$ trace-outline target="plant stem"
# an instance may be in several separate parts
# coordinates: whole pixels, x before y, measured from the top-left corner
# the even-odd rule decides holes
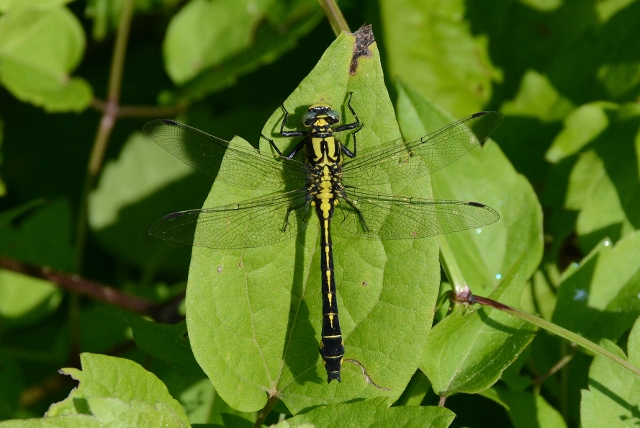
[[[336,37],[340,35],[344,31],[349,33],[351,32],[347,23],[341,11],[334,0],[319,0],[319,2],[324,11],[324,12],[327,17]]]
[[[491,299],[478,296],[471,295],[469,299],[469,303],[477,303],[504,311],[559,336],[584,348],[595,354],[606,358],[613,362],[618,364],[637,376],[640,377],[640,368],[634,366],[627,361],[583,337],[566,329],[528,313],[495,301]]]
[[[254,428],[259,428],[263,426],[264,421],[275,405],[279,401],[279,397],[276,395],[270,395],[268,400],[263,408],[259,411],[257,419],[254,425]]]
[[[82,267],[87,228],[88,200],[89,195],[94,186],[102,166],[107,145],[117,117],[123,70],[124,66],[124,61],[133,11],[133,0],[125,0],[122,4],[122,10],[119,27],[116,39],[110,73],[108,88],[108,99],[101,118],[94,142],[87,169],[76,226],[75,248],[76,252],[76,271],[80,272]]]

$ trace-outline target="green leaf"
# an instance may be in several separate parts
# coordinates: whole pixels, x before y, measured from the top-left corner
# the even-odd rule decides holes
[[[140,318],[133,318],[132,326],[134,339],[139,348],[153,356],[168,362],[173,366],[184,372],[193,376],[205,376],[197,363],[190,348],[187,334],[186,324],[182,322],[173,325],[157,323]]]
[[[582,398],[580,419],[582,427],[586,428],[606,426],[613,428],[635,426],[640,418],[640,414],[638,410],[640,406],[640,379],[632,375],[625,369],[603,357],[595,356],[589,372],[589,390],[582,390]],[[640,318],[632,329],[627,342],[628,356],[628,361],[637,367],[640,367]],[[608,350],[625,359],[624,352],[613,343],[605,339],[601,344]]]
[[[445,239],[449,243],[464,277],[475,293],[486,295],[493,290],[507,270],[520,258],[527,254],[527,277],[531,275],[540,261],[543,249],[542,236],[542,212],[534,191],[528,182],[514,170],[495,143],[488,141],[480,148],[474,149],[457,161],[431,176],[435,199],[475,201],[491,206],[502,216],[498,222],[481,229],[470,230],[446,235]],[[398,116],[404,138],[408,140],[420,137],[453,121],[452,117],[405,85],[398,84]]]
[[[636,232],[620,240],[613,248],[610,240],[604,240],[576,267],[570,269],[565,273],[558,292],[558,300],[552,321],[557,324],[596,342],[604,338],[616,341],[632,324],[640,314],[640,300],[637,296],[640,292],[640,232]]]
[[[308,0],[285,1],[281,0],[225,0],[213,2],[202,0],[195,0],[186,5],[173,19],[169,27],[164,45],[164,53],[167,72],[175,83],[184,86],[174,94],[164,93],[163,102],[172,103],[182,100],[196,100],[235,83],[238,76],[254,70],[264,64],[272,62],[295,45],[296,40],[312,29],[322,17],[317,2]]]
[[[557,136],[544,157],[550,162],[555,163],[578,152],[601,133],[609,126],[609,119],[606,113],[607,110],[614,110],[618,107],[612,103],[607,103],[597,102],[581,106],[568,115],[564,121],[564,128]]]
[[[296,416],[287,420],[289,426],[308,423],[318,427],[339,426],[380,427],[400,426],[405,427],[422,427],[447,428],[456,416],[450,410],[443,407],[435,407],[415,406],[389,407],[389,401],[382,397],[372,399],[348,404],[335,404],[315,409],[303,415]]]
[[[580,209],[576,227],[582,249],[587,252],[602,239],[609,238],[615,242],[634,231],[640,223],[640,213],[637,209],[637,195],[640,191],[640,180],[638,176],[639,160],[637,154],[640,149],[640,108],[634,104],[626,104],[615,110],[609,110],[610,125],[590,145],[589,150],[581,154],[571,173],[567,195],[567,206],[573,209]]]
[[[219,64],[250,46],[255,28],[263,17],[271,1],[265,0],[251,2],[251,8],[247,1],[234,1],[226,0],[214,2],[203,0],[195,0],[188,3],[172,20],[168,28],[164,46],[165,58],[168,74],[178,84],[184,83],[199,74],[202,70]],[[218,25],[210,25],[215,21]]]
[[[518,92],[513,100],[505,102],[500,109],[505,115],[533,117],[538,119],[543,122],[551,122],[564,119],[573,109],[574,107],[570,100],[565,97],[552,85],[547,76],[538,73],[532,70],[529,70],[523,75]]]
[[[516,391],[497,385],[492,388],[496,399],[494,399],[493,394],[484,395],[492,399],[505,407],[515,428],[522,428],[547,427],[562,428],[567,426],[561,414],[547,402],[543,396],[526,391]]]
[[[415,0],[386,0],[381,2],[381,15],[385,28],[384,34],[387,58],[391,76],[401,78],[422,94],[433,100],[457,116],[467,115],[481,109],[491,99],[492,81],[500,80],[500,72],[492,66],[488,53],[487,39],[483,36],[474,36],[470,29],[470,23],[462,18],[465,13],[465,1],[459,0],[446,2]]]
[[[115,255],[147,270],[161,269],[173,271],[185,268],[188,258],[187,248],[172,247],[154,238],[148,236],[147,230],[159,217],[173,210],[190,208],[199,202],[206,191],[207,182],[206,178],[196,176],[190,168],[158,148],[140,133],[135,133],[126,142],[118,159],[107,163],[102,173],[97,187],[89,197],[89,223],[100,243]],[[176,187],[191,191],[176,191]]]
[[[344,363],[342,383],[326,384],[326,374],[318,354],[321,314],[321,286],[317,219],[312,215],[305,235],[267,247],[220,251],[197,247],[193,249],[186,305],[190,341],[196,358],[222,398],[234,408],[245,411],[257,410],[266,403],[266,391],[277,392],[289,410],[295,414],[303,409],[328,403],[387,394],[397,398],[415,371],[433,315],[432,309],[436,299],[439,272],[436,241],[432,239],[382,242],[372,239],[338,236],[333,237],[338,302],[347,358],[354,358],[363,364],[374,382],[393,391],[383,392],[366,383],[359,367]],[[365,125],[358,135],[359,147],[372,147],[399,137],[392,107],[384,86],[376,45],[368,46],[372,56],[360,56],[355,74],[349,75],[354,47],[354,36],[342,34],[326,52],[318,64],[284,104],[291,113],[289,124],[298,124],[308,105],[323,102],[342,110],[343,117],[349,117],[344,105],[349,91],[353,91],[353,107]],[[217,179],[204,206],[215,206],[267,194],[231,186]],[[398,186],[379,186],[382,192],[429,197],[428,181],[418,180]],[[295,141],[277,136],[283,116],[280,109],[269,119],[263,131],[288,154]],[[262,140],[261,151],[270,151],[268,143]]]
[[[81,358],[82,370],[70,368],[61,370],[64,374],[68,374],[79,381],[79,386],[73,390],[68,398],[51,406],[46,415],[48,419],[80,414],[92,415],[100,422],[100,426],[116,422],[121,426],[175,426],[189,426],[188,420],[180,404],[170,396],[164,384],[136,363],[125,359],[94,354],[82,353]],[[159,425],[156,421],[163,421]]]
[[[499,379],[502,373],[518,356],[532,340],[535,329],[524,321],[497,310],[484,308],[471,311],[459,310],[448,316],[431,330],[427,339],[427,346],[421,367],[432,382],[434,392],[441,396],[450,396],[456,393],[477,393],[490,387]],[[517,305],[520,300],[525,283],[526,267],[526,256],[515,264],[489,298],[505,304]]]
[[[33,213],[15,227],[4,227],[0,236],[0,252],[4,255],[32,264],[49,266],[68,271],[72,268],[74,261],[74,252],[71,246],[71,214],[69,205],[63,201],[56,201]],[[29,324],[53,312],[61,302],[62,296],[61,290],[51,282],[14,272],[0,269],[0,316],[13,325]],[[35,202],[18,208],[8,217],[15,217],[41,202]]]
[[[53,112],[66,111],[81,111],[89,105],[92,97],[91,88],[87,82],[79,78],[70,77],[69,72],[77,66],[83,54],[85,45],[84,35],[81,25],[75,17],[67,8],[61,6],[38,9],[25,8],[0,16],[0,82],[18,98],[24,101],[29,102]]]

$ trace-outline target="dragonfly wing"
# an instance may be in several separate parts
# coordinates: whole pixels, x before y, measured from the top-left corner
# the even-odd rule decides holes
[[[173,213],[162,218],[152,225],[148,233],[164,240],[183,244],[213,248],[250,248],[268,245],[293,237],[305,228],[304,216],[308,206],[306,189],[299,189],[294,191],[221,206]]]
[[[222,180],[231,184],[254,189],[270,189],[282,187],[286,184],[296,187],[304,186],[307,180],[307,167],[301,162],[270,154],[264,154],[250,146],[233,141],[227,141],[208,134],[184,124],[170,120],[163,119],[151,121],[144,125],[143,130],[146,135],[156,143],[167,151],[195,169],[213,177],[217,176]]]
[[[384,240],[421,238],[481,227],[496,222],[499,218],[498,213],[490,207],[479,203],[473,202],[425,199],[405,196],[382,194],[361,189],[347,188],[344,197],[340,202],[338,214],[334,217],[334,224],[340,228],[356,235],[379,238]]]
[[[477,113],[447,126],[423,137],[409,142],[404,142],[400,139],[385,144],[368,152],[364,151],[353,159],[345,162],[343,169],[343,179],[346,184],[354,186],[365,186],[389,182],[404,181],[431,173],[450,164],[487,139],[499,126],[503,120],[502,113],[491,111]]]

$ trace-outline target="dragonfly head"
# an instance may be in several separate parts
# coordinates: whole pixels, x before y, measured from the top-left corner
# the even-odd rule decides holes
[[[340,114],[336,111],[331,109],[329,106],[321,104],[317,104],[309,107],[307,112],[303,115],[302,120],[303,125],[308,128],[314,125],[318,125],[318,122],[323,120],[325,122],[329,125],[332,125],[338,123],[340,119]]]

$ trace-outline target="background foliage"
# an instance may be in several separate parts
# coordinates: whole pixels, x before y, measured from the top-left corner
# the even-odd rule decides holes
[[[542,331],[495,310],[436,312],[437,326],[427,335],[425,326],[407,333],[419,350],[393,370],[394,352],[383,351],[393,337],[352,336],[352,352],[365,361],[371,375],[393,391],[376,390],[364,382],[357,367],[345,365],[348,381],[326,385],[323,379],[294,386],[298,397],[275,403],[265,392],[285,393],[288,386],[274,382],[273,389],[250,394],[215,374],[201,356],[212,350],[201,344],[195,358],[189,342],[208,329],[207,308],[194,301],[193,313],[206,314],[201,321],[190,319],[188,337],[182,308],[191,249],[172,247],[145,235],[150,224],[165,213],[202,206],[211,183],[149,142],[138,130],[152,117],[173,117],[227,140],[238,134],[256,146],[262,129],[272,129],[284,101],[294,109],[309,103],[302,98],[335,86],[339,73],[324,61],[310,74],[335,37],[316,0],[86,0],[0,0],[0,287],[0,417],[2,426],[18,426],[20,418],[35,418],[21,426],[103,426],[111,423],[135,426],[207,424],[252,426],[262,406],[276,404],[265,423],[277,423],[279,414],[294,415],[280,426],[307,424],[453,426],[633,426],[639,424],[640,380],[619,367]],[[593,341],[638,366],[640,362],[640,203],[640,136],[640,2],[629,0],[487,0],[442,2],[429,0],[340,1],[350,28],[372,22],[384,76],[404,139],[418,137],[480,109],[500,110],[506,119],[491,141],[430,178],[435,198],[482,201],[501,213],[501,221],[481,230],[445,236],[455,263],[473,292],[538,314]],[[358,89],[366,129],[398,131],[392,118],[374,113],[379,105]],[[341,308],[357,322],[368,300],[339,281]],[[346,283],[363,264],[347,251],[335,255]],[[417,298],[410,286],[384,279],[384,286],[409,302]],[[391,246],[381,253],[370,250],[362,259],[381,255],[402,261],[403,250]],[[319,362],[313,330],[300,353]],[[349,50],[352,40],[342,35],[326,62]],[[319,298],[312,293],[303,300],[313,308]],[[315,281],[312,254],[304,261]],[[431,319],[434,309],[428,304],[420,318]],[[421,244],[435,252],[435,239]],[[445,396],[447,409],[434,407]],[[286,313],[270,322],[288,322]],[[366,347],[382,349],[374,358]],[[267,281],[278,273],[261,272]],[[382,292],[372,281],[370,292]]]

